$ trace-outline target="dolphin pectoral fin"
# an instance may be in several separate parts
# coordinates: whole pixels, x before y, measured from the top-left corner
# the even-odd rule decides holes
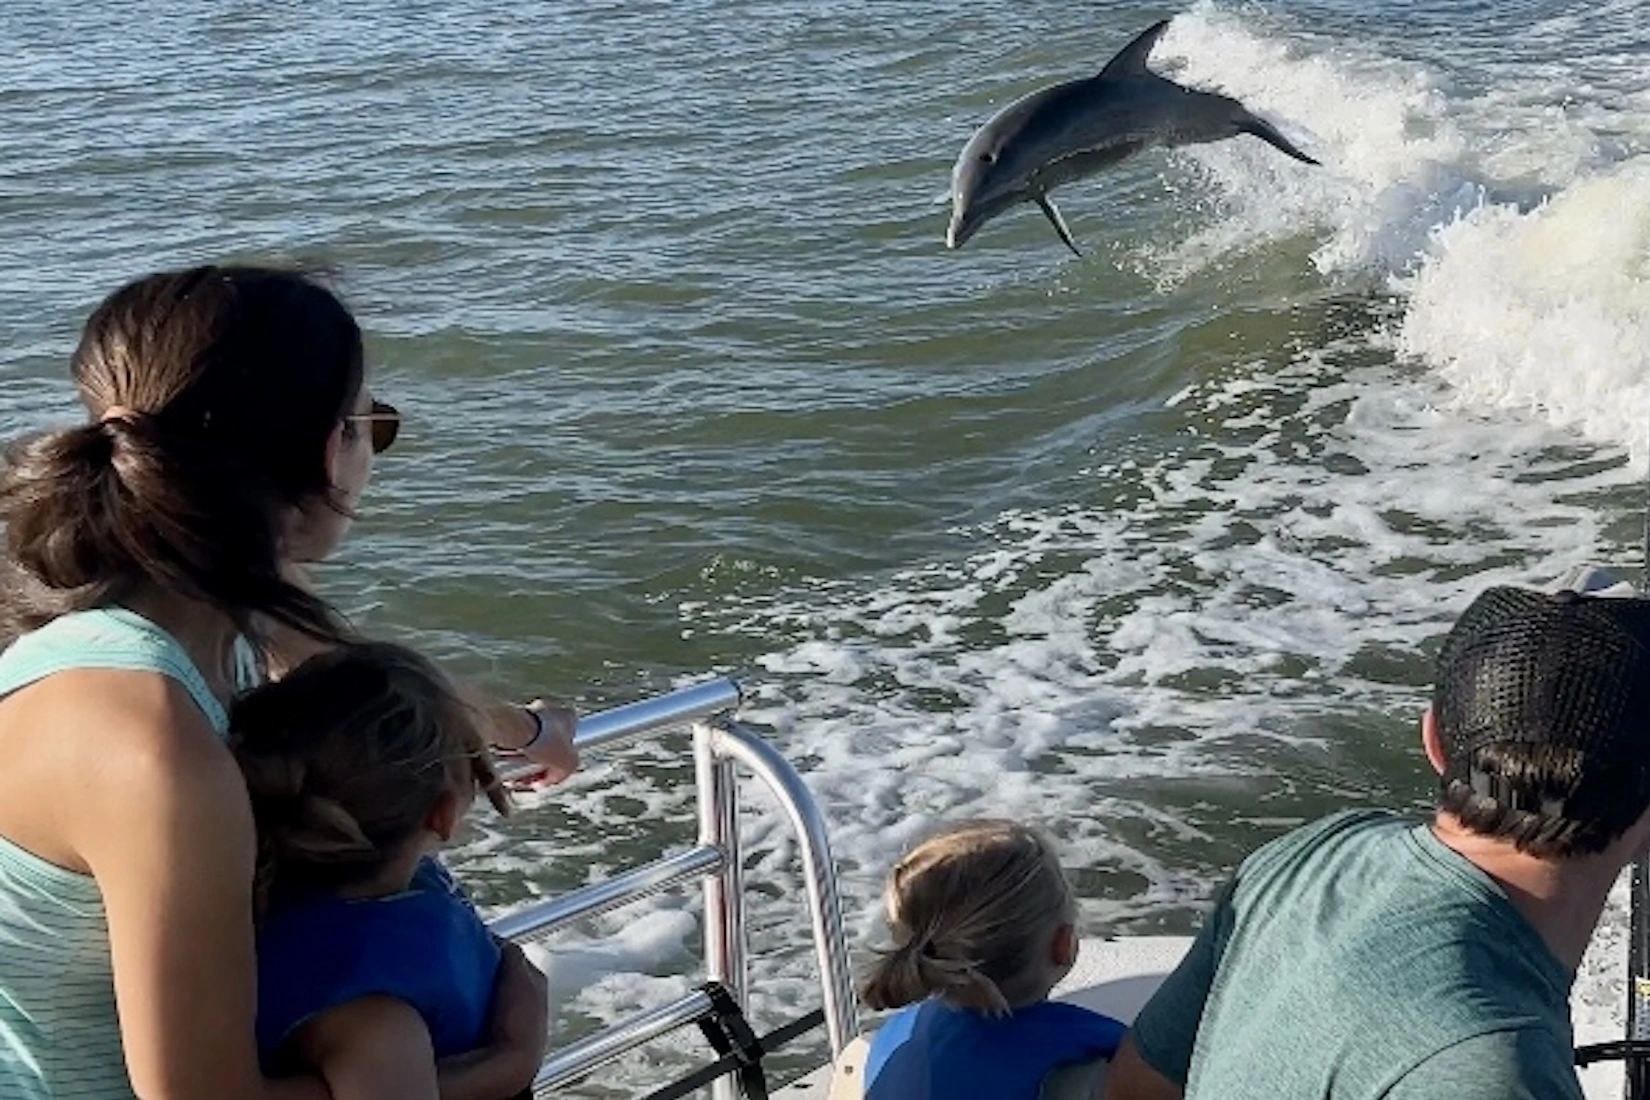
[[[1248,122],[1239,127],[1240,131],[1256,136],[1292,158],[1311,165],[1320,166],[1320,162],[1302,152],[1269,123],[1259,118],[1251,118]]]
[[[1038,194],[1034,200],[1054,227],[1060,238],[1077,256],[1082,257],[1083,253],[1076,245],[1064,220],[1058,209],[1046,194]]]
[[[1148,73],[1147,60],[1153,48],[1170,23],[1170,19],[1164,19],[1153,25],[1134,39],[1109,61],[1100,72],[1097,78],[1136,76]]]

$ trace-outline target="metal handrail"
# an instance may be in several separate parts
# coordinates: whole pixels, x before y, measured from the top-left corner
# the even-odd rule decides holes
[[[577,1080],[598,1067],[632,1049],[694,1022],[711,1010],[712,1003],[706,991],[697,990],[673,1002],[641,1012],[625,1021],[586,1037],[561,1051],[551,1053],[542,1064],[532,1086],[536,1096]]]
[[[726,678],[718,678],[663,695],[637,701],[578,718],[573,744],[582,752],[640,739],[651,734],[682,728],[694,722],[736,709],[742,700],[737,682]],[[510,762],[500,770],[507,781],[530,776],[538,769],[526,762]]]
[[[720,871],[725,855],[718,847],[699,846],[650,863],[563,896],[519,909],[496,919],[490,924],[493,933],[518,943],[535,940],[579,919],[599,914],[641,898]]]
[[[750,770],[767,788],[798,835],[832,1058],[858,1034],[857,1006],[847,962],[839,895],[825,822],[801,775],[775,747],[746,726],[726,719],[742,698],[737,683],[721,678],[579,719],[574,741],[582,752],[692,726],[699,824],[698,845],[555,898],[525,907],[489,922],[494,932],[518,942],[539,938],[572,921],[606,911],[691,880],[702,878],[705,907],[705,954],[708,977],[724,986],[742,1008],[748,1006],[748,960],[741,848],[738,824],[738,764]],[[544,1061],[532,1087],[539,1096],[578,1079],[612,1059],[703,1017],[713,1007],[706,992],[696,991],[668,1004],[646,1010],[553,1052]],[[711,1084],[713,1100],[738,1100],[737,1084],[727,1076]],[[532,774],[531,765],[505,769],[507,775]]]
[[[773,745],[742,724],[730,722],[716,730],[716,749],[746,767],[765,783],[798,837],[828,1032],[833,1056],[840,1053],[858,1034],[857,1000],[849,968],[835,866],[830,847],[827,827],[800,773]]]

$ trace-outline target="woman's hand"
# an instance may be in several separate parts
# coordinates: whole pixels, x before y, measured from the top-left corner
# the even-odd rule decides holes
[[[574,739],[578,717],[572,707],[536,699],[525,707],[501,707],[495,715],[495,747],[516,753],[539,769],[527,782],[552,785],[563,781],[578,769],[580,758]]]

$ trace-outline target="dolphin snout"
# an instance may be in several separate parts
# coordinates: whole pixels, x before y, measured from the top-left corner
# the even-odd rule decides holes
[[[954,210],[949,222],[946,234],[946,246],[953,250],[961,248],[976,232],[986,220],[976,207]]]

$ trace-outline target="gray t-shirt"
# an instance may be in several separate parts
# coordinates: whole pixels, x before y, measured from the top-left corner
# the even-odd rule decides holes
[[[1334,815],[1268,843],[1244,861],[1184,960],[1135,1020],[1134,1041],[1145,1062],[1184,1089],[1188,1100],[1583,1100],[1575,1070],[1568,993],[1573,977],[1490,877],[1441,843],[1427,825],[1386,813],[1360,811]]]

